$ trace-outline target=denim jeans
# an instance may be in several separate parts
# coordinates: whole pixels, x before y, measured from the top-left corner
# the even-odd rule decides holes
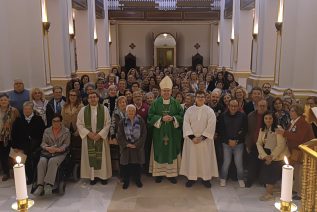
[[[221,178],[226,180],[227,179],[228,171],[231,161],[232,157],[232,153],[234,155],[234,159],[235,165],[237,169],[237,176],[238,180],[243,180],[244,176],[243,163],[243,155],[244,145],[243,143],[239,144],[234,147],[233,148],[228,145],[224,143],[223,144],[223,163],[220,176]]]

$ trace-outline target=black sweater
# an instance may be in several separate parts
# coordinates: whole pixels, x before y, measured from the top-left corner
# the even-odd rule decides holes
[[[42,139],[45,126],[44,122],[40,116],[34,115],[29,123],[26,121],[24,116],[17,118],[13,124],[11,133],[12,139],[12,148],[16,148],[24,151],[25,155],[30,153],[40,146]]]
[[[247,116],[243,113],[238,111],[235,115],[231,115],[229,111],[227,111],[221,115],[219,121],[219,123],[217,127],[217,131],[221,142],[224,143],[228,144],[228,140],[237,140],[238,144],[243,143],[244,143],[247,130],[248,126],[247,121]]]

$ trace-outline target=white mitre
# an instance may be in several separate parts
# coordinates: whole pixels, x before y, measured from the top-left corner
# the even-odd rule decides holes
[[[169,76],[165,76],[161,81],[159,85],[161,89],[161,90],[166,89],[172,89],[173,83],[170,77]]]

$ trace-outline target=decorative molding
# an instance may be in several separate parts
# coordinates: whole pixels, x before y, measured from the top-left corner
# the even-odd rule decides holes
[[[311,96],[316,96],[317,94],[317,90],[301,89],[296,89],[292,88],[293,91],[295,96],[299,96],[303,97],[308,96],[306,97]],[[273,86],[271,90],[272,93],[276,95],[283,95],[283,93],[287,88],[277,86]]]

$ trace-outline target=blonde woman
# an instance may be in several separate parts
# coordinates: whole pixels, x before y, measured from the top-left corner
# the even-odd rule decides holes
[[[46,127],[47,125],[46,111],[46,107],[48,103],[48,102],[45,98],[44,92],[39,88],[33,88],[31,91],[30,98],[33,103],[34,104],[33,109],[37,114],[38,115],[42,118],[45,124]]]

